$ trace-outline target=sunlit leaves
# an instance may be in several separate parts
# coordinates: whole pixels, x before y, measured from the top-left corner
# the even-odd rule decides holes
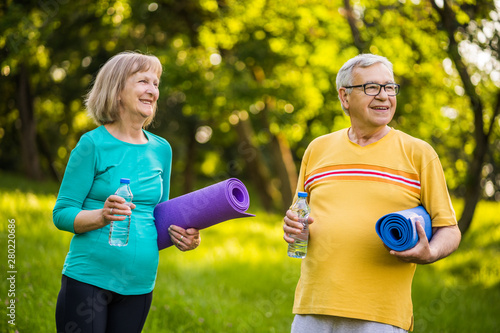
[[[61,171],[67,157],[59,147],[70,150],[80,134],[94,126],[86,117],[81,101],[99,67],[111,56],[123,50],[137,50],[158,55],[164,67],[160,88],[159,110],[154,131],[170,140],[181,160],[188,144],[193,138],[200,149],[198,163],[204,175],[211,175],[217,166],[208,152],[222,148],[232,158],[238,155],[234,124],[244,114],[252,122],[260,147],[264,152],[271,133],[282,133],[288,140],[297,162],[306,144],[315,137],[350,125],[340,108],[335,87],[336,73],[345,61],[359,53],[346,17],[351,14],[363,42],[363,51],[384,55],[393,62],[396,80],[402,87],[393,126],[430,142],[441,156],[452,189],[459,187],[463,179],[464,165],[470,158],[473,119],[461,80],[447,51],[450,42],[447,35],[440,30],[439,18],[430,1],[372,0],[351,0],[352,13],[347,12],[342,1],[305,0],[295,1],[236,0],[168,1],[146,2],[134,0],[72,1],[39,2],[31,7],[11,0],[7,14],[0,20],[1,79],[15,80],[21,61],[29,65],[39,131],[46,140],[58,142],[50,151]],[[475,1],[474,6],[464,6],[466,0],[453,1],[453,11],[461,24],[456,35],[476,92],[485,102],[484,127],[489,127],[500,82],[500,65],[497,58],[500,50],[500,15],[492,1]],[[0,113],[2,140],[16,141],[11,137],[19,122],[11,83],[3,88],[4,102]],[[499,125],[495,126],[491,143],[498,147]],[[498,162],[498,149],[494,149],[490,158]],[[176,168],[183,170],[182,163],[176,162]]]

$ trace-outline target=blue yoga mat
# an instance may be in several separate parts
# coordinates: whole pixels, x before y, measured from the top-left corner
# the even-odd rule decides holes
[[[385,215],[378,220],[376,224],[376,232],[385,244],[390,248],[396,251],[404,251],[412,248],[417,244],[419,237],[416,228],[415,222],[419,221],[424,228],[428,240],[430,240],[432,236],[432,223],[429,215],[423,206],[419,206],[414,208]]]

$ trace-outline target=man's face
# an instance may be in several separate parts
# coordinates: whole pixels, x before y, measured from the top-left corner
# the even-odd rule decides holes
[[[346,94],[345,89],[338,90],[343,95],[342,102],[349,113],[352,127],[361,130],[373,131],[386,126],[393,118],[396,108],[397,102],[395,96],[388,96],[383,87],[379,94],[375,96],[369,96],[365,94],[363,88],[353,88],[351,94]],[[368,83],[376,83],[381,84],[394,83],[393,77],[389,69],[381,62],[365,68],[359,67],[353,69],[353,86]]]

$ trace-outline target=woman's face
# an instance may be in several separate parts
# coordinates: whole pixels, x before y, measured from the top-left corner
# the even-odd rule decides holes
[[[156,73],[150,70],[143,72],[138,72],[132,75],[128,78],[122,91],[119,96],[120,101],[119,105],[120,117],[123,119],[136,119],[144,121],[149,117],[153,116],[156,108],[156,103],[159,97],[159,79]]]

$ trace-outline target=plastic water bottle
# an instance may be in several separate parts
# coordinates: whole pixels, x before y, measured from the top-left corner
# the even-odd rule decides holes
[[[110,225],[109,244],[113,246],[126,246],[128,243],[130,226],[131,220],[131,216],[129,215],[122,221],[112,221]],[[133,195],[130,189],[130,180],[126,178],[120,178],[120,185],[115,194],[125,199],[125,202],[129,207],[132,202]]]
[[[308,205],[306,200],[308,196],[306,192],[298,192],[298,199],[291,208],[299,217],[299,223],[300,221],[303,225],[302,233],[297,235],[293,234],[290,236],[295,239],[294,243],[289,243],[288,250],[288,256],[294,258],[305,258],[307,253],[308,240],[309,236],[309,230],[308,217],[310,213],[310,208]]]

